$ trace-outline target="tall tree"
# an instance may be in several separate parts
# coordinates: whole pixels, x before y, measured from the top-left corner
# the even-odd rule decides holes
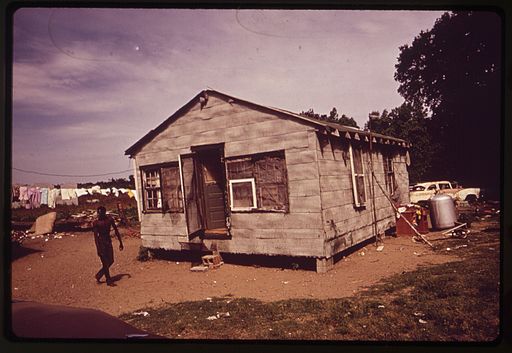
[[[501,108],[501,19],[496,13],[481,11],[444,13],[436,22],[431,30],[421,32],[410,45],[401,46],[396,69],[395,78],[400,84],[398,91],[408,103],[429,110],[432,118],[433,140],[439,148],[432,157],[432,166],[439,177],[457,179],[464,183],[499,189],[500,128]]]

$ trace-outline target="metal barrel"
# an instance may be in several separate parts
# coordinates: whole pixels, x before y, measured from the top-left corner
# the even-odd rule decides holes
[[[439,230],[454,227],[457,219],[454,201],[449,195],[438,194],[433,196],[430,200],[430,214],[432,226],[434,229]]]

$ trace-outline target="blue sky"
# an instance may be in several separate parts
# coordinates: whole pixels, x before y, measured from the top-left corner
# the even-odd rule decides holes
[[[13,109],[13,167],[45,173],[75,175],[101,174],[131,169],[131,163],[123,151],[164,120],[201,90],[210,87],[244,99],[297,112],[311,108],[320,113],[327,113],[335,106],[339,112],[354,117],[361,127],[371,110],[393,109],[402,103],[393,76],[400,46],[411,42],[420,31],[430,29],[443,12],[417,11],[207,10],[139,9],[78,9],[24,8],[14,14]],[[54,183],[95,181],[129,176],[125,173],[99,177],[54,177],[25,173],[13,170],[13,181],[21,183],[46,182]]]

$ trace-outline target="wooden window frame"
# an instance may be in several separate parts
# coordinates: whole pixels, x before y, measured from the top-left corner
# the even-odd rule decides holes
[[[254,178],[234,179],[228,181],[229,185],[230,205],[231,212],[232,211],[250,211],[256,209],[257,209],[257,204],[256,187],[255,178],[253,177]],[[240,183],[248,183],[246,182],[250,182],[252,186],[252,191],[253,207],[234,207],[233,192],[233,184]]]
[[[355,147],[360,149],[361,156],[360,160],[362,173],[356,173],[354,163],[354,155],[352,143],[349,146],[349,151],[351,171],[352,183],[353,189],[354,203],[355,207],[360,208],[365,207],[366,200],[367,200],[366,196],[365,173],[363,159],[363,151],[361,147]],[[365,198],[364,202],[359,202],[359,192],[356,180],[357,177],[363,177],[363,189]]]
[[[141,166],[140,168],[141,178],[142,206],[142,213],[184,213],[183,187],[182,183],[181,170],[180,166],[179,162],[172,162]],[[176,167],[178,170],[178,174],[180,186],[181,194],[181,203],[182,207],[179,211],[170,209],[166,210],[163,206],[164,206],[164,199],[162,173],[162,169],[169,167]],[[147,191],[146,184],[146,175],[150,172],[157,172],[158,174],[159,187],[154,188],[157,192],[157,207],[159,204],[159,207],[153,208],[149,208]]]
[[[383,158],[384,156],[384,165],[385,183],[388,191],[391,196],[397,189],[395,174],[394,165],[394,156],[389,153],[384,153]]]

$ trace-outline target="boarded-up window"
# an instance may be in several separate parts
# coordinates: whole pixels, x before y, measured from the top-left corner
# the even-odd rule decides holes
[[[385,153],[384,156],[384,170],[386,187],[389,194],[393,194],[396,188],[396,184],[394,171],[393,162],[393,157],[391,154]]]
[[[227,161],[228,178],[230,181],[230,185],[236,183],[242,179],[247,181],[237,186],[238,190],[230,191],[232,200],[231,208],[236,210],[238,206],[252,209],[256,208],[260,210],[273,210],[288,211],[288,192],[286,166],[284,156],[284,152],[261,154],[234,160]],[[250,188],[249,186],[249,180],[254,180]]]
[[[362,152],[360,147],[350,145],[349,151],[351,160],[351,168],[353,187],[354,199],[354,203],[357,208],[365,205],[366,199],[363,162],[362,159]]]
[[[144,200],[144,210],[161,210],[165,212],[183,212],[183,202],[179,170],[177,165],[175,166],[154,166],[142,168],[142,181]]]

